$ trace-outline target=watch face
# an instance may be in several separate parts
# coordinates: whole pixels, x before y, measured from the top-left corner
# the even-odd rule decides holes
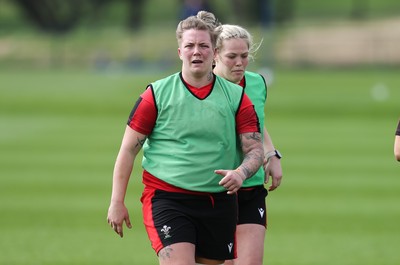
[[[275,154],[280,160],[282,157],[281,153],[277,150],[275,150]]]

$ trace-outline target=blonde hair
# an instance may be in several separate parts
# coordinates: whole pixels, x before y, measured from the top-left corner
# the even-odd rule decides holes
[[[181,41],[183,33],[187,30],[193,29],[200,30],[204,30],[209,32],[211,40],[213,47],[215,47],[217,39],[219,32],[217,29],[221,24],[216,18],[214,14],[206,11],[199,11],[196,16],[191,16],[181,21],[178,25],[176,31],[176,37],[179,45]]]
[[[253,60],[257,51],[261,45],[262,41],[260,43],[256,44],[253,43],[253,38],[252,36],[247,30],[240,26],[236,25],[225,24],[217,27],[216,30],[221,33],[219,33],[216,43],[216,46],[217,50],[221,50],[223,46],[223,41],[231,39],[238,39],[238,38],[242,39],[246,42],[249,49],[249,58]]]

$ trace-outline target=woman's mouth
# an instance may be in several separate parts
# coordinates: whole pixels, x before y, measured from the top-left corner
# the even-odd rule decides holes
[[[193,59],[192,64],[199,64],[204,62],[201,60],[194,60]]]

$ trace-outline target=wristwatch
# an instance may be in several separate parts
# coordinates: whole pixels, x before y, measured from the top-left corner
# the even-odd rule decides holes
[[[276,149],[273,151],[269,152],[265,154],[265,159],[268,161],[271,157],[275,156],[279,159],[283,158],[282,157],[281,153],[277,150]]]

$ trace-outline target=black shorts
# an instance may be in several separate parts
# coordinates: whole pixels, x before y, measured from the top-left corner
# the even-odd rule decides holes
[[[267,215],[266,202],[265,200],[268,194],[268,192],[263,185],[249,188],[243,188],[238,191],[238,205],[239,209],[238,220],[238,224],[258,224],[262,225],[266,227],[267,223]]]
[[[163,248],[174,243],[187,242],[194,244],[196,248],[196,256],[210,259],[223,260],[236,258],[236,247],[235,236],[237,221],[237,195],[230,195],[225,192],[219,193],[204,193],[204,195],[169,192],[147,188],[143,192],[141,200],[145,227],[153,248],[158,253]]]

